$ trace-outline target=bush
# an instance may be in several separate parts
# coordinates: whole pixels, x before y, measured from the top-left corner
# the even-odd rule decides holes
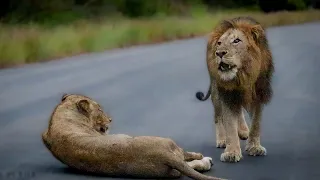
[[[258,0],[258,4],[261,10],[268,13],[269,12],[271,12],[283,10],[286,8],[287,0]]]
[[[288,0],[287,6],[286,9],[289,10],[303,10],[307,8],[306,3],[306,1],[304,0]]]
[[[74,19],[78,16],[80,20],[86,17],[95,17],[101,15],[103,16],[115,14],[121,14],[127,17],[148,17],[160,14],[184,14],[188,13],[190,9],[203,4],[203,0],[48,0],[44,1],[38,0],[10,0],[12,1],[5,0],[0,6],[0,18],[4,22],[23,22],[34,21],[38,22],[49,21],[58,17],[58,19],[53,21],[60,21],[62,16],[68,15],[67,19]]]
[[[207,5],[214,8],[219,7],[228,8],[232,8],[247,7],[257,5],[257,0],[203,0],[202,2]]]
[[[189,12],[190,8],[192,8],[196,6],[203,5],[202,0],[118,0],[116,6],[118,11],[122,13],[124,15],[128,17],[148,17],[153,16],[159,14],[164,14],[168,15],[173,14],[184,14],[188,12]]]
[[[261,10],[268,13],[268,12],[272,12],[286,10],[303,10],[307,8],[307,5],[309,0],[259,0],[258,3],[259,6]]]
[[[320,0],[309,0],[311,1],[310,4],[313,8],[318,9],[320,9]]]
[[[149,16],[154,15],[159,9],[163,9],[163,7],[159,7],[160,5],[158,0],[154,0],[153,4],[152,2],[151,4],[150,1],[138,0],[119,0],[119,2],[117,5],[117,10],[118,10],[124,14],[126,16],[132,17]]]

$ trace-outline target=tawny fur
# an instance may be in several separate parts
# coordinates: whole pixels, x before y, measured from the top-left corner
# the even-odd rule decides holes
[[[66,94],[62,96],[61,101],[54,110],[51,116],[48,129],[42,135],[43,142],[48,149],[56,159],[70,167],[86,172],[101,174],[106,176],[121,177],[160,178],[178,178],[183,174],[195,179],[211,180],[220,179],[213,177],[204,175],[196,171],[207,171],[211,168],[212,159],[199,153],[185,151],[176,145],[174,141],[168,138],[145,136],[133,137],[123,134],[107,134],[112,120],[108,114],[104,112],[99,104],[90,98],[85,96],[74,94]]]
[[[260,123],[264,104],[268,104],[271,99],[272,95],[271,81],[274,70],[272,55],[268,43],[265,30],[260,24],[250,17],[239,17],[222,21],[212,32],[209,36],[206,58],[208,70],[210,78],[210,85],[206,96],[201,92],[196,92],[196,97],[200,100],[204,101],[208,99],[210,95],[214,106],[214,120],[216,127],[216,146],[226,148],[224,153],[222,153],[220,159],[225,162],[239,162],[242,156],[239,139],[247,140],[246,151],[252,156],[266,155],[266,149],[260,143]],[[245,120],[243,109],[250,113],[252,124],[250,128],[250,132]],[[231,65],[227,71],[223,71],[226,64]]]

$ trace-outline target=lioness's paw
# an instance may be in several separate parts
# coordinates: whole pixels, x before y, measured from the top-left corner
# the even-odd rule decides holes
[[[204,156],[200,153],[192,152],[185,152],[184,156],[185,154],[185,161],[200,160],[202,160]]]
[[[209,164],[207,165],[211,167],[213,164],[214,166],[213,161],[211,157],[205,157],[201,160],[206,164]]]
[[[238,130],[238,135],[241,140],[247,140],[249,136],[249,130]]]
[[[226,146],[226,141],[224,140],[217,140],[216,143],[216,147],[219,148],[225,148]]]
[[[252,156],[265,156],[267,155],[267,151],[265,147],[264,149],[264,147],[260,145],[256,145],[248,144],[245,149],[251,157]]]
[[[206,171],[210,170],[213,164],[212,158],[210,157],[205,157],[200,160],[194,160],[186,163],[195,170],[200,172],[202,171]]]
[[[194,159],[200,160],[204,158],[204,157],[201,153],[197,153],[193,152],[192,153],[194,157]]]
[[[234,151],[232,152],[225,152],[221,154],[220,160],[223,162],[239,162],[242,158],[242,154]]]
[[[201,160],[202,162],[202,167],[197,170],[199,171],[209,171],[211,168],[213,164],[212,158],[210,157],[205,157]]]

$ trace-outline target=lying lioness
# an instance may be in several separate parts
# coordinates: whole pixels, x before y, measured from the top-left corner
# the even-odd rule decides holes
[[[207,176],[196,171],[205,171],[210,170],[212,159],[208,157],[203,157],[201,153],[186,152],[181,148],[177,146],[173,140],[167,138],[146,136],[133,137],[123,134],[116,134],[108,135],[109,126],[112,120],[108,114],[104,113],[101,106],[91,98],[75,94],[64,94],[60,103],[54,110],[51,116],[48,129],[42,135],[43,142],[55,158],[72,168],[87,172],[102,174],[115,177],[120,176],[147,178],[177,178],[181,176],[181,173],[193,179],[204,179],[217,180],[218,178]]]

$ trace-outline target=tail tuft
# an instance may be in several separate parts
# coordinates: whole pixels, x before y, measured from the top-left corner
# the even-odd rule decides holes
[[[204,93],[199,91],[199,92],[196,93],[196,98],[201,101],[202,101],[206,100],[204,98]]]
[[[211,84],[208,89],[207,93],[205,96],[203,92],[199,91],[196,93],[196,98],[201,101],[206,101],[211,95]]]

